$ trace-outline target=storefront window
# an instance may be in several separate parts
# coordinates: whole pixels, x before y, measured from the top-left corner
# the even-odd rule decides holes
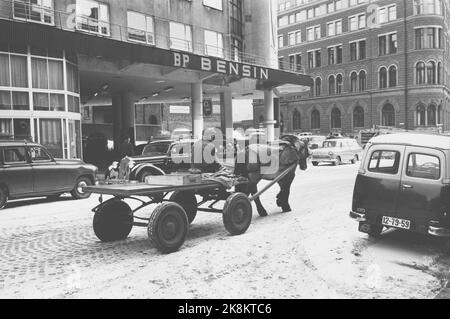
[[[11,108],[11,92],[9,91],[0,91],[0,109],[3,110],[10,110]]]
[[[80,147],[81,143],[81,136],[80,121],[76,121],[70,120],[69,123],[69,135],[70,157],[73,158],[81,158],[81,151]]]
[[[29,96],[28,92],[12,92],[12,105],[14,110],[29,110],[30,106],[29,105]]]
[[[45,146],[54,157],[59,158],[63,158],[62,129],[61,119],[40,119],[40,143]]]
[[[0,54],[0,86],[9,87],[10,85],[10,74],[9,59],[9,55],[5,54]]]
[[[23,88],[28,87],[28,82],[27,61],[27,57],[23,56],[10,55],[11,72],[12,86],[15,87],[21,87]]]

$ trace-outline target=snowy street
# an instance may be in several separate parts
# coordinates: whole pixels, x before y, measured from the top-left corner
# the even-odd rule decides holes
[[[73,201],[68,195],[53,203],[43,198],[12,202],[0,214],[0,298],[233,298],[435,298],[445,283],[450,263],[439,240],[390,230],[379,239],[368,239],[367,235],[358,232],[358,224],[348,217],[358,165],[328,166],[310,167],[306,172],[298,172],[292,188],[291,199],[292,213],[282,214],[275,204],[276,186],[264,195],[262,201],[269,213],[269,218],[260,218],[254,209],[254,218],[249,230],[242,236],[230,237],[224,228],[221,216],[213,214],[200,214],[191,227],[185,244],[179,252],[164,256],[149,244],[146,228],[134,228],[127,241],[108,244],[102,243],[95,237],[92,228],[93,208],[99,201],[96,195],[85,201]]]

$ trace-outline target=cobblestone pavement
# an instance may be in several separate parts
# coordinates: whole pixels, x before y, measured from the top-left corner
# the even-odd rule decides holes
[[[126,241],[114,243],[101,243],[93,233],[91,209],[98,204],[97,195],[82,201],[74,201],[68,196],[52,203],[44,198],[11,202],[5,210],[0,211],[0,298],[119,297],[204,297],[208,298],[309,297],[432,297],[438,293],[442,283],[439,270],[440,251],[427,240],[390,235],[380,242],[369,241],[365,235],[357,232],[357,225],[347,217],[357,168],[354,164],[340,167],[312,167],[305,173],[300,172],[293,186],[291,205],[294,209],[294,214],[278,214],[274,202],[277,189],[270,190],[262,199],[271,215],[264,220],[256,216],[249,231],[244,236],[230,237],[224,229],[221,218],[212,214],[201,214],[192,226],[183,249],[175,254],[163,255],[150,245],[145,228],[135,228]],[[383,285],[369,288],[364,284],[368,269],[380,270],[385,276]],[[149,215],[152,208],[148,208],[141,216]]]

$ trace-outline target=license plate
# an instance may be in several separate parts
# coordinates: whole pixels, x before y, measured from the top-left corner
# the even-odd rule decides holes
[[[409,230],[411,227],[411,221],[402,219],[384,216],[382,220],[382,224],[385,226],[389,227],[393,227],[403,229]]]

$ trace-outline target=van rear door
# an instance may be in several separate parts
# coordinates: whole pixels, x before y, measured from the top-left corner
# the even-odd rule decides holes
[[[411,221],[411,230],[423,233],[427,232],[430,220],[440,220],[442,205],[440,196],[443,189],[443,183],[446,161],[445,154],[441,151],[433,149],[427,149],[407,146],[405,154],[402,177],[396,217]]]
[[[353,200],[353,211],[358,212],[365,213],[368,223],[373,224],[381,224],[383,216],[395,215],[400,186],[401,174],[401,168],[403,160],[405,146],[391,145],[373,145],[367,151],[364,161],[361,165],[361,169],[356,181]]]

